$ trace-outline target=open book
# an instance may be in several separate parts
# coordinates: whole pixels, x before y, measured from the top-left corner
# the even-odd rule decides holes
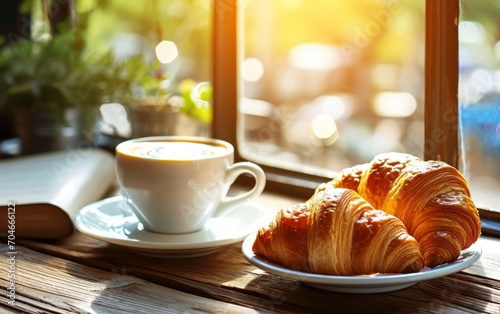
[[[12,234],[15,230],[15,237],[25,237],[41,239],[55,239],[65,237],[73,232],[73,218],[82,207],[100,199],[106,195],[112,187],[115,181],[114,158],[112,154],[99,149],[88,148],[84,150],[72,150],[53,152],[4,160],[0,160],[0,235]]]

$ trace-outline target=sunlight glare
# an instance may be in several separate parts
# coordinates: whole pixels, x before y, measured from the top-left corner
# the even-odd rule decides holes
[[[415,111],[417,107],[417,102],[413,95],[406,92],[381,92],[375,97],[374,102],[374,110],[376,114],[382,117],[402,118],[411,116]]]
[[[302,1],[303,0],[281,0],[280,3],[283,8],[290,9],[294,9],[298,8],[301,5]]]
[[[459,23],[458,29],[459,35],[459,40],[461,43],[474,44],[484,43],[486,39],[486,33],[483,27],[480,23],[473,21],[463,21]]]
[[[324,71],[330,71],[342,64],[343,57],[341,51],[334,46],[316,43],[304,43],[296,46],[289,52],[289,60],[292,65],[297,68],[302,69]]]
[[[242,73],[243,77],[246,81],[253,82],[255,82],[262,78],[264,72],[264,68],[262,63],[259,59],[255,58],[248,58],[244,60],[243,65]]]
[[[315,135],[316,136],[321,139],[326,139],[330,138],[335,135],[336,132],[337,134],[337,127],[335,121],[331,116],[324,114],[318,114],[313,120],[311,124],[312,124],[312,128]]]
[[[174,42],[164,40],[164,41],[160,42],[155,48],[156,56],[161,63],[167,64],[172,62],[178,55],[178,50]]]
[[[336,96],[323,96],[318,99],[320,103],[320,107],[322,112],[328,113],[334,120],[338,119],[343,116],[346,111],[345,104],[343,100],[340,97]]]

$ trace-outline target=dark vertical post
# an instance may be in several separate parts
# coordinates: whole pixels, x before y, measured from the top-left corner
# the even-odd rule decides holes
[[[212,63],[213,105],[212,136],[229,142],[237,148],[237,118],[238,90],[237,67],[237,0],[213,0],[213,26]]]
[[[453,166],[458,168],[458,56],[458,33],[459,11],[459,0],[444,1],[426,0],[426,29],[425,68],[425,129],[424,158],[444,161]]]

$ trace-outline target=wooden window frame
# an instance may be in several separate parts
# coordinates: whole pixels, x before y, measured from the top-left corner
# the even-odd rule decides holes
[[[458,42],[458,22],[460,14],[460,0],[446,1],[426,0],[425,81],[425,120],[424,159],[441,160],[457,168],[459,167],[458,132],[458,91],[459,69]],[[214,33],[212,50],[213,72],[212,82],[214,88],[213,97],[214,111],[211,136],[231,142],[235,148],[235,160],[240,161],[245,160],[238,152],[238,106],[241,89],[238,70],[243,51],[238,31],[242,29],[242,13],[239,9],[237,0],[214,0],[213,11],[213,29]],[[272,167],[261,165],[267,174],[267,190],[275,191],[305,198],[310,197],[319,183],[329,180],[330,178],[309,175]],[[483,223],[483,233],[500,235],[500,213],[481,207],[480,212]]]
[[[444,161],[458,168],[458,35],[459,1],[440,1],[426,0],[425,99],[425,123],[424,158]],[[238,33],[242,22],[242,13],[238,6],[238,0],[214,0],[213,11],[213,38],[212,53],[213,75],[212,80],[214,88],[213,97],[214,111],[211,136],[230,142],[235,148],[235,160],[241,161],[245,159],[238,153],[238,135],[237,128],[239,115],[237,106],[241,91],[238,69],[242,56],[242,42]],[[266,172],[268,180],[268,189],[309,195],[319,183],[324,182],[330,178],[304,174],[265,165],[261,165]]]

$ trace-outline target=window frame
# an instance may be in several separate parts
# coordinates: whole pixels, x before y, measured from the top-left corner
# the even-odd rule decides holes
[[[440,1],[426,0],[425,97],[425,107],[425,121],[424,158],[444,161],[458,169],[458,26],[457,21],[460,13],[459,0],[449,1]],[[213,115],[211,135],[229,142],[235,147],[235,161],[246,161],[239,153],[237,128],[239,117],[237,105],[242,91],[241,83],[238,78],[239,72],[237,64],[241,64],[243,52],[241,37],[237,30],[242,29],[243,13],[237,0],[213,0],[213,40],[212,51]],[[324,182],[332,178],[306,174],[264,165],[260,165],[267,174],[267,190],[291,193],[310,196],[319,183]]]
[[[424,160],[441,160],[459,169],[459,153],[458,144],[459,140],[458,91],[459,85],[458,22],[460,15],[460,0],[446,1],[426,0],[425,23],[425,92],[424,99],[425,107],[424,122],[425,126],[424,141]],[[213,5],[213,81],[213,111],[212,136],[230,142],[235,148],[235,161],[246,161],[239,153],[237,128],[239,117],[237,105],[241,92],[241,83],[238,77],[238,64],[241,64],[243,51],[238,29],[242,29],[242,12],[237,0],[214,0]],[[267,179],[266,190],[280,192],[308,199],[320,183],[330,180],[331,178],[310,175],[264,165],[260,165],[266,173]],[[500,236],[500,213],[486,208],[479,209],[483,225],[483,233]]]
[[[242,89],[241,83],[238,77],[239,73],[238,66],[241,62],[243,56],[242,41],[238,34],[242,21],[242,11],[238,4],[239,0],[214,0],[212,9],[213,9],[212,63],[213,69],[212,74],[213,94],[212,98],[213,106],[213,114],[211,132],[212,136],[229,142],[235,147],[235,161],[248,161],[239,154],[237,125],[240,118],[237,106]],[[291,194],[301,197],[310,197],[319,184],[332,178],[296,172],[261,164],[267,179],[266,190]],[[246,178],[241,178],[242,183],[247,183]]]

